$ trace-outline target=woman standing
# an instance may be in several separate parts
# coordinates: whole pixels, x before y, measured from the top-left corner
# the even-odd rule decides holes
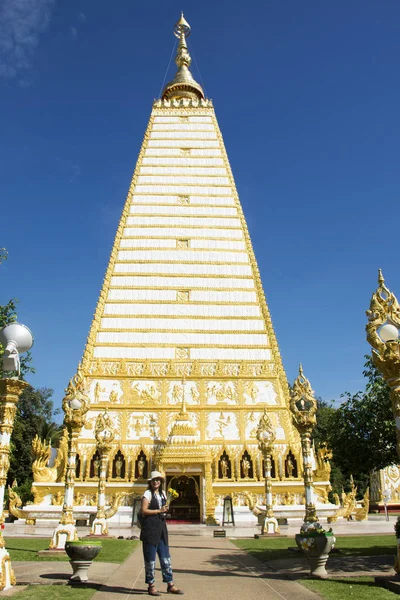
[[[148,488],[143,495],[141,503],[141,532],[140,539],[143,543],[143,551],[145,567],[145,581],[148,585],[148,594],[154,596],[161,596],[155,586],[155,568],[156,554],[158,555],[162,573],[163,582],[167,583],[167,592],[174,594],[183,594],[183,591],[174,586],[168,542],[168,533],[166,523],[166,515],[168,511],[167,501],[165,493],[163,489],[164,478],[161,473],[157,471],[152,471],[148,483]]]

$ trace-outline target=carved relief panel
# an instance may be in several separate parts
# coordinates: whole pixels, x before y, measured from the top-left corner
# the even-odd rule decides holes
[[[245,404],[250,405],[261,403],[272,405],[278,405],[278,396],[273,384],[271,381],[244,381],[244,394]]]
[[[160,404],[162,396],[161,391],[161,384],[159,381],[141,380],[135,380],[137,381],[132,381],[131,385],[130,402],[134,404],[149,405]]]
[[[225,439],[232,440],[239,440],[239,429],[237,421],[237,415],[233,412],[220,411],[222,412],[213,412],[208,414],[206,434],[207,439],[216,441]]]
[[[188,380],[184,383],[177,381],[170,381],[167,396],[167,403],[171,405],[181,405],[183,398],[183,389],[185,392],[185,400],[188,405],[198,405],[200,402],[200,396],[199,387],[197,382]]]
[[[89,394],[91,403],[94,404],[101,403],[120,404],[122,401],[123,392],[120,380],[92,380],[90,384],[90,390]]]
[[[131,412],[128,417],[127,430],[127,440],[137,440],[144,438],[159,439],[159,415],[154,412]]]
[[[259,411],[254,411],[246,413],[245,420],[245,440],[255,440],[257,431],[258,424],[263,413]],[[280,422],[279,416],[275,413],[272,412],[268,414],[275,432],[276,438],[278,440],[285,440],[286,438],[285,430]]]
[[[94,429],[97,417],[103,411],[98,411],[90,410],[88,413],[85,424],[83,428],[83,436],[91,439],[95,440]],[[115,439],[120,439],[121,437],[123,415],[122,412],[108,411],[108,415],[112,424],[112,428],[114,429],[115,433]]]
[[[227,382],[209,381],[206,386],[206,400],[208,405],[216,405],[220,404],[229,405],[233,405],[237,404],[238,399],[237,390],[237,384],[233,382]]]

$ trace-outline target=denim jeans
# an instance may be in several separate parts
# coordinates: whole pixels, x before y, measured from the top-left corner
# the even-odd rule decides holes
[[[173,581],[173,575],[171,567],[171,563],[169,549],[162,538],[157,546],[149,543],[143,542],[143,552],[145,567],[145,583],[150,584],[154,583],[155,579],[155,570],[156,554],[158,555],[161,568],[163,582],[170,583]]]

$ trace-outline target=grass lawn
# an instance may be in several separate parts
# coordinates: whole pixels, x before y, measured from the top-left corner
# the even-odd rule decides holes
[[[43,596],[46,596],[52,600],[88,600],[97,592],[92,588],[76,588],[71,586],[59,585],[46,586],[34,585],[12,595],[12,597],[18,600],[42,600]]]
[[[342,556],[372,556],[392,554],[396,554],[396,540],[394,535],[388,535],[364,536],[337,536],[336,548],[339,549]],[[265,562],[276,559],[289,558],[295,556],[292,552],[288,552],[288,547],[296,548],[296,544],[294,538],[289,537],[285,538],[240,539],[231,540],[236,546],[245,550],[258,559]]]
[[[70,559],[64,553],[60,556],[50,557],[41,557],[36,553],[40,550],[46,550],[49,546],[49,538],[39,538],[35,537],[31,538],[25,537],[23,538],[6,538],[6,547],[9,552],[12,561],[66,561]],[[95,560],[102,562],[120,563],[124,562],[140,543],[139,540],[130,540],[104,539],[102,542],[102,549]],[[88,596],[82,596],[82,599],[90,597]]]
[[[325,600],[342,600],[345,598],[353,598],[359,600],[393,600],[397,595],[383,588],[376,586],[372,577],[358,577],[356,578],[345,578],[331,579],[322,581],[314,580],[302,580],[298,582],[304,586],[320,595]]]

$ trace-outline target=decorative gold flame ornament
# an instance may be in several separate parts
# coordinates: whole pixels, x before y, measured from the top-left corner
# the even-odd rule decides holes
[[[272,492],[272,479],[271,475],[272,465],[271,457],[276,436],[267,413],[266,407],[257,427],[256,436],[259,444],[259,448],[262,453],[264,460],[265,492],[266,502],[266,513],[261,532],[262,535],[280,532],[278,523],[273,513]]]
[[[87,394],[87,389],[86,382],[81,369],[81,365],[79,365],[76,373],[69,383],[66,389],[66,394],[62,402],[62,407],[64,411],[64,424],[68,432],[68,456],[67,467],[65,477],[65,490],[64,501],[60,521],[55,530],[50,545],[50,549],[64,549],[66,541],[73,541],[78,538],[73,515],[74,488],[76,467],[76,458],[78,445],[78,441],[82,428],[85,424],[85,418],[89,408],[89,398]]]
[[[304,522],[302,529],[308,529],[311,524],[315,524],[320,527],[316,514],[313,485],[311,450],[311,435],[316,423],[317,402],[312,389],[309,380],[304,376],[301,364],[299,367],[299,375],[295,380],[291,392],[291,396],[290,405],[294,424],[300,433],[303,463],[304,485],[305,489],[306,507]]]

